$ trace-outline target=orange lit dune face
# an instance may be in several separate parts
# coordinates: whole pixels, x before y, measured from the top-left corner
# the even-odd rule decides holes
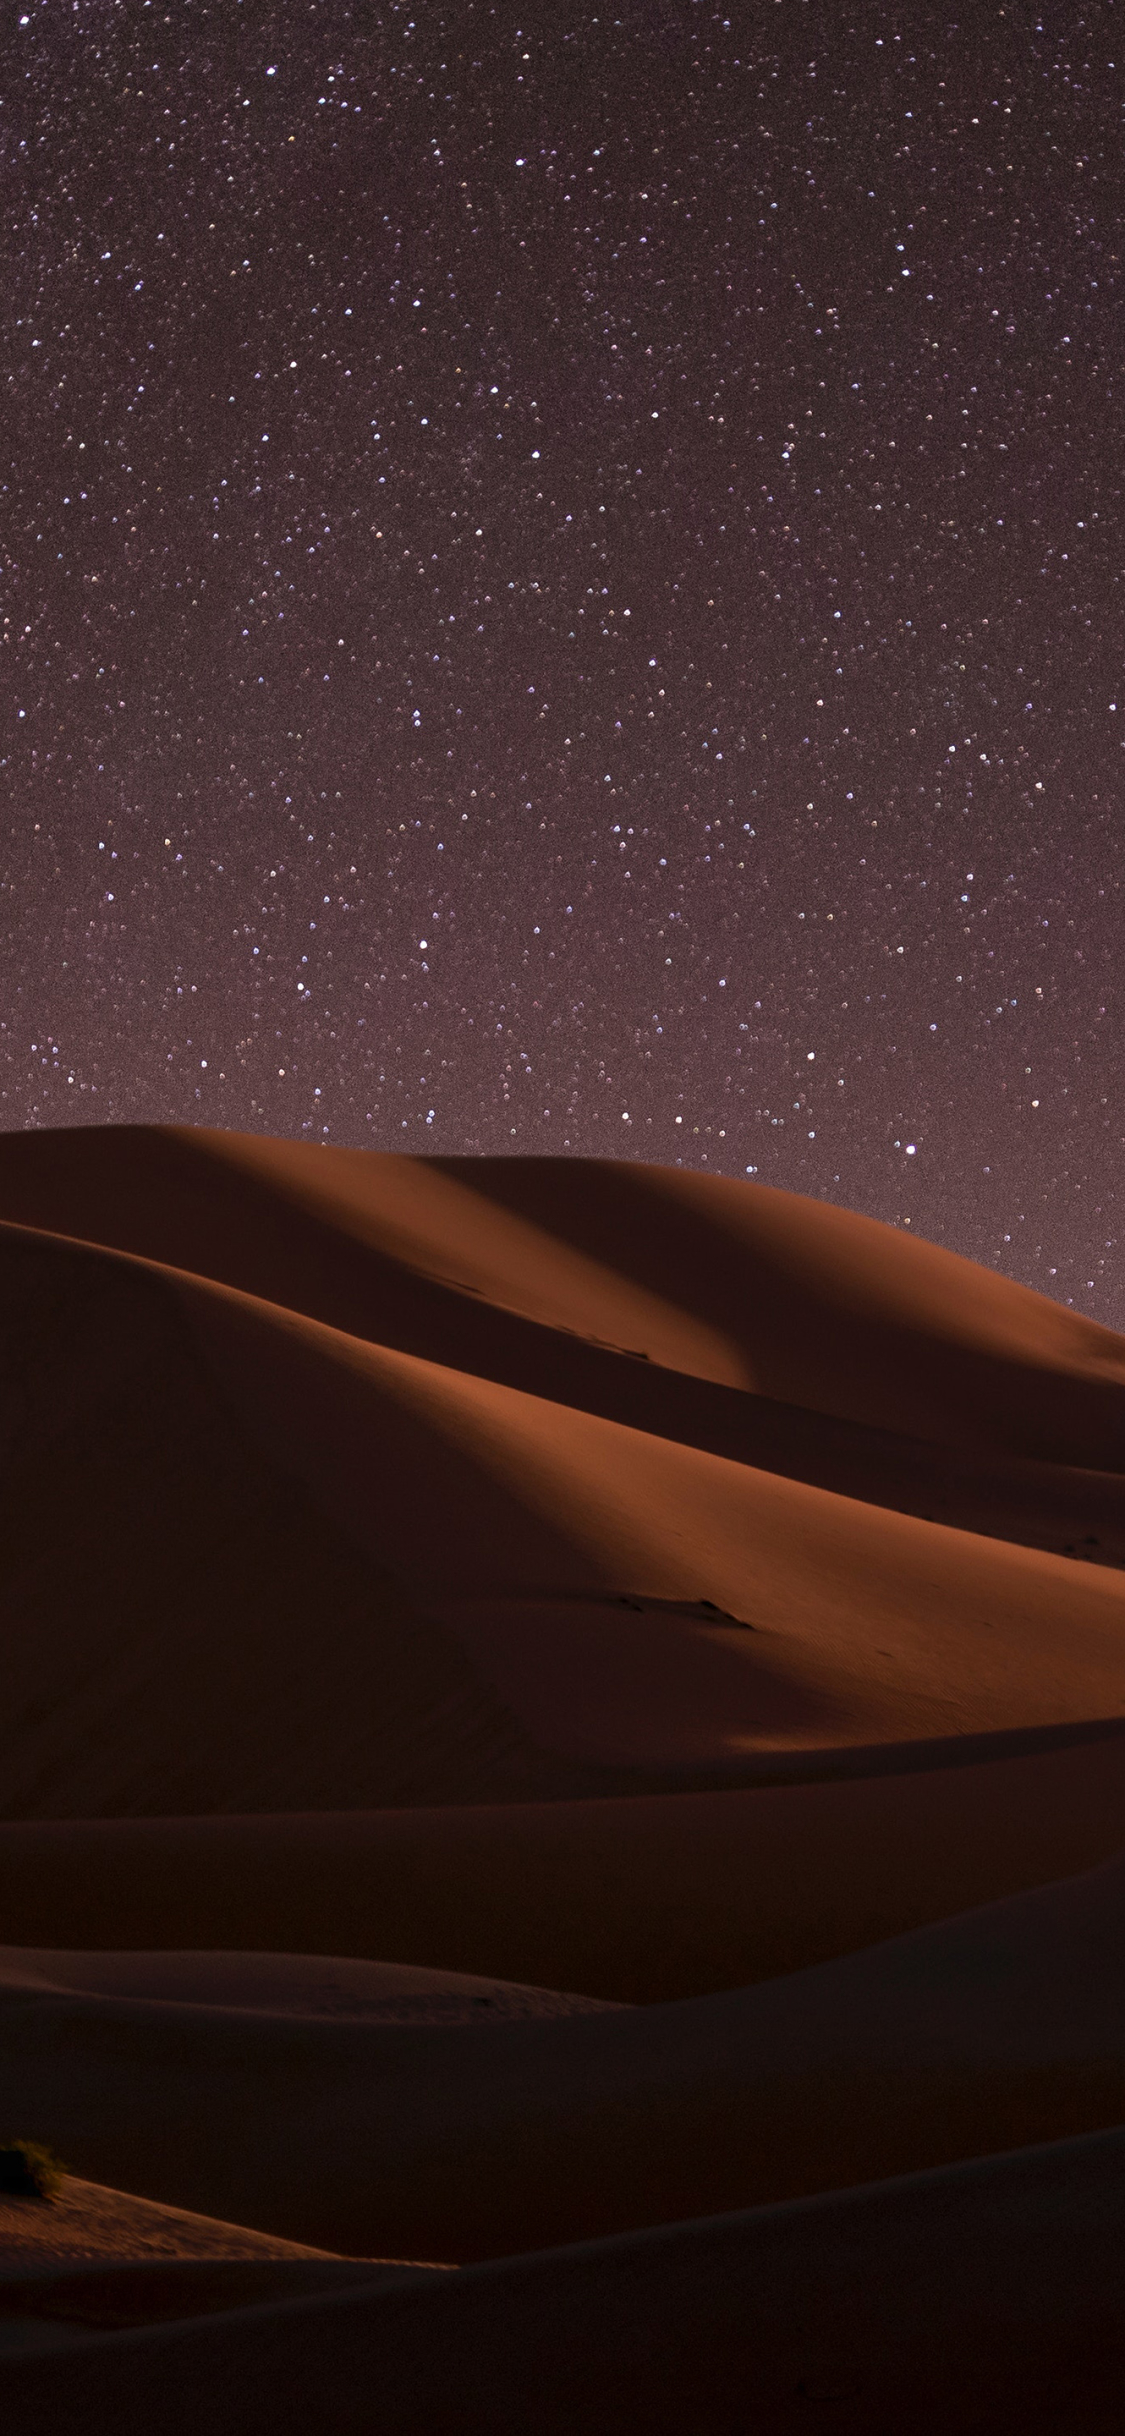
[[[255,2309],[280,2309],[277,2362],[337,2328],[348,2378],[382,2377],[401,2428],[454,2425],[436,2361],[459,2356],[483,2397],[491,2359],[527,2343],[566,2378],[605,2379],[599,2277],[622,2294],[622,2344],[677,2278],[713,2357],[715,2428],[738,2350],[739,2293],[807,2207],[808,2276],[848,2320],[840,2243],[892,2282],[899,2224],[967,2345],[971,2297],[942,2262],[943,2210],[986,2248],[1020,2217],[1048,2392],[1078,2304],[1052,2306],[1046,2261],[1084,2207],[1112,2247],[1114,2127],[1125,2118],[1121,1864],[1125,1843],[1125,1344],[1109,1332],[893,1229],[758,1187],[620,1162],[403,1159],[186,1130],[128,1128],[0,1138],[0,1557],[6,1729],[0,1749],[0,2051],[11,2132],[50,2140],[78,2176],[55,2217],[0,2195],[13,2395],[64,2427],[83,2363],[115,2424],[140,2426],[175,2351],[187,2395],[223,2361],[258,2362]],[[499,2370],[480,2426],[518,2425]],[[145,2257],[170,2281],[119,2280]],[[409,2262],[477,2263],[457,2278]]]

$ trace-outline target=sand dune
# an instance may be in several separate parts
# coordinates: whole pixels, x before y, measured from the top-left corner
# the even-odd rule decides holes
[[[85,2175],[332,2250],[473,2259],[819,2191],[1007,2147],[1108,2127],[1125,2118],[1125,1860],[745,1991],[641,2007],[425,2026],[230,2002],[230,1980],[217,1998],[213,1958],[180,1964],[175,1994],[123,1993],[119,1972],[87,1970],[73,1957],[7,1957],[0,1993],[0,2057],[8,2100],[22,2121],[50,2121],[65,2152]],[[161,1988],[160,1968],[136,1958],[126,1985]],[[322,2155],[334,2157],[330,2188],[315,2171]]]
[[[680,1307],[716,1264],[715,1224],[742,1206],[717,1179],[679,1178],[674,1190],[704,1190],[699,1210],[667,1210],[663,1171],[565,1163],[540,1162],[417,1161],[200,1132],[125,1128],[0,1137],[0,1219],[82,1236],[216,1279],[369,1339],[768,1470],[974,1531],[1109,1562],[1125,1561],[1125,1503],[1118,1399],[1082,1408],[1073,1444],[1057,1442],[1064,1401],[1083,1369],[1100,1385],[1120,1371],[1112,1337],[992,1278],[982,1299],[979,1274],[924,1245],[786,1196],[750,1195],[762,1240],[747,1240],[725,1310],[726,1332],[695,1328]],[[794,1264],[784,1328],[786,1346],[814,1324],[827,1345],[839,1342],[848,1394],[812,1392],[786,1359],[754,1362],[729,1330],[778,1325],[777,1238]],[[1014,1360],[1018,1426],[976,1428],[976,1409],[1002,1339]],[[951,1423],[942,1400],[904,1430],[897,1408],[917,1383],[929,1344],[961,1407]],[[837,1232],[855,1224],[868,1256],[864,1292],[874,1298],[883,1351],[870,1331],[857,1343],[854,1245]],[[589,1195],[604,1195],[611,1177],[614,1208],[602,1212],[596,1260],[567,1242]],[[917,1306],[885,1310],[888,1259],[915,1279]],[[891,1379],[891,1413],[857,1419],[856,1384],[869,1404],[882,1371]],[[1027,1395],[1035,1397],[1050,1463],[1028,1456]],[[630,1282],[636,1259],[651,1261],[667,1235],[652,1292]],[[798,1211],[823,1237],[802,1249],[790,1223]],[[509,1205],[522,1192],[535,1206],[534,1222]],[[725,1273],[736,1255],[719,1228]],[[937,1263],[942,1291],[935,1299],[927,1264]],[[944,1343],[961,1330],[963,1358]]]
[[[0,1939],[0,2072],[12,2129],[52,2141],[82,2176],[90,2259],[166,2258],[134,2292],[124,2264],[66,2283],[66,2213],[15,2216],[4,2379],[28,2426],[197,2426],[203,2379],[215,2428],[348,2426],[375,2375],[395,2431],[517,2427],[530,2378],[542,2427],[713,2429],[797,2427],[814,2404],[838,2426],[1110,2426],[1125,2399],[1104,2274],[1072,2265],[1113,2234],[1125,2070],[1125,1342],[897,1230],[761,1188],[625,1163],[400,1159],[185,1130],[128,1128],[0,1138]],[[1002,2304],[986,2317],[949,2244],[986,2259]],[[807,2361],[792,2330],[800,2292],[822,2295]],[[454,2278],[353,2262],[478,2261]],[[709,2360],[688,2414],[683,2362]],[[894,2279],[915,2274],[907,2327]]]
[[[898,1751],[886,1772],[850,1780],[724,1793],[369,1812],[0,1823],[0,1915],[12,1940],[146,1950],[165,1939],[182,1948],[399,1956],[404,1964],[469,1971],[626,2002],[651,2003],[743,1986],[806,1967],[966,1909],[1093,1866],[1125,1848],[1125,1739],[1115,1735],[1028,1757],[909,1769]]]
[[[269,2436],[298,2426],[316,2436],[349,2424],[358,2397],[377,2392],[388,2424],[406,2436],[523,2436],[532,2393],[536,2427],[557,2436],[584,2426],[623,2436],[639,2427],[674,2436],[687,2425],[731,2436],[749,2424],[770,2436],[794,2436],[814,2419],[849,2436],[944,2436],[952,2427],[980,2436],[1008,2423],[1039,2436],[1108,2436],[1118,2426],[1124,2366],[1116,2263],[1122,2222],[1122,2134],[1114,2133],[905,2179],[825,2200],[751,2212],[481,2268],[392,2289],[138,2334],[106,2351],[20,2362],[10,2386],[29,2432],[139,2425],[167,2397],[163,2426],[188,2436],[204,2407],[216,2436]]]
[[[47,2275],[55,2288],[59,2270],[109,2262],[185,2260],[258,2261],[329,2261],[334,2269],[342,2264],[329,2253],[68,2176],[51,2204],[0,2196],[0,2349],[11,2336],[3,2321],[8,2307],[25,2320],[31,2295],[28,2278]],[[323,2278],[298,2282],[297,2290],[323,2288]],[[263,2287],[252,2281],[247,2297],[255,2296]],[[161,2306],[158,2316],[173,2314]],[[262,2295],[274,2289],[267,2281]]]
[[[370,1339],[471,1368],[470,1348],[486,1346],[502,1311],[668,1367],[791,1403],[946,1443],[1119,1471],[1125,1468],[1125,1351],[1110,1330],[890,1227],[792,1195],[633,1162],[518,1159],[415,1160],[190,1129],[109,1128],[9,1135],[0,1142],[0,1218],[107,1244],[224,1282]],[[534,1373],[511,1382],[543,1392],[542,1347],[527,1342]],[[487,1306],[479,1336],[462,1337],[477,1297]]]
[[[224,2009],[291,2020],[360,2022],[381,2025],[409,2023],[486,2025],[514,2021],[580,2017],[613,2009],[599,2000],[473,1975],[355,1959],[311,1955],[174,1949],[162,1952],[59,1951],[0,1948],[0,2004],[24,1997],[92,1996]]]
[[[136,1261],[13,1230],[0,1248],[0,1289],[43,1356],[33,1373],[14,1371],[6,1503],[9,1743],[0,1766],[0,1804],[9,1817],[357,1806],[652,1790],[680,1782],[746,1783],[821,1769],[824,1752],[1076,1727],[1125,1715],[1125,1576],[875,1508],[333,1331],[300,1315]]]
[[[526,2436],[530,2399],[543,2436],[596,2428],[600,2436],[680,2436],[685,2426],[729,2436],[746,2429],[787,2436],[818,2423],[849,2436],[988,2436],[1006,2424],[1036,2436],[1112,2436],[1119,2425],[1125,2366],[1118,2265],[1125,2215],[1125,2133],[1111,2132],[912,2176],[830,2197],[745,2212],[439,2276],[125,2333],[100,2344],[80,2321],[68,2352],[27,2349],[6,2368],[6,2386],[28,2436],[89,2436],[158,2424],[171,2435],[332,2436],[369,2410],[371,2395],[395,2436]]]

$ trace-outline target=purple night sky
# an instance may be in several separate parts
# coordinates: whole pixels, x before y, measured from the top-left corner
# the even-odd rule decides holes
[[[4,224],[3,659],[0,730],[5,809],[0,1125],[189,1121],[395,1150],[621,1154],[762,1179],[900,1222],[1124,1327],[1118,1251],[1125,710],[1122,467],[1125,31],[1111,6],[692,5],[410,8],[335,0],[24,0],[0,18]]]

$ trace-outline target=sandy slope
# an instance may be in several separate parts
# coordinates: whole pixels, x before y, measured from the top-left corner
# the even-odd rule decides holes
[[[0,1270],[13,1330],[3,1537],[11,1734],[0,1767],[0,1808],[10,1817],[357,1806],[656,1789],[679,1782],[739,1783],[822,1765],[811,1753],[1115,1721],[1125,1713],[1125,1577],[860,1503],[360,1340],[223,1288],[25,1232],[7,1234]]]
[[[728,1793],[371,1812],[0,1823],[0,1916],[12,1941],[148,1949],[157,1945],[379,1956],[645,2004],[741,1986],[803,1968],[967,1908],[1091,1866],[1125,1848],[1125,1740],[1118,1736],[1029,1757],[903,1771],[901,1755],[888,1773],[846,1781]]]
[[[334,2254],[139,2197],[68,2175],[58,2196],[51,2203],[0,2196],[0,2314],[5,2301],[4,2274],[14,2281],[14,2271],[21,2267],[31,2273],[81,2261],[97,2262],[143,2259],[301,2260],[331,2258]]]
[[[336,2255],[69,2176],[52,2202],[0,2198],[0,2381],[21,2358],[54,2356],[120,2332],[338,2296],[352,2288],[369,2295],[439,2275],[444,2270],[415,2262],[343,2259]]]
[[[539,2427],[726,2427],[857,2426],[1116,2427],[1123,2393],[1098,2239],[1114,2248],[1125,2070],[1125,1344],[1106,1331],[889,1228],[763,1189],[623,1163],[405,1160],[183,1130],[111,1130],[0,1138],[0,2066],[6,2109],[98,2182],[219,2221],[217,2235],[365,2257],[490,2260],[462,2276],[325,2296],[341,2261],[251,2256],[89,2271],[82,2289],[25,2267],[4,2378],[29,2427],[186,2425],[251,2430],[349,2425],[375,2377],[394,2431],[523,2427],[531,2384]],[[86,2207],[92,2247],[176,2239],[105,2195]]]
[[[508,2022],[583,2017],[615,2009],[599,2000],[481,1976],[359,1959],[283,1953],[173,1950],[152,1952],[71,1951],[0,1948],[0,2002],[60,1996],[137,1999],[162,2004],[197,2006],[315,2022],[489,2026]]]
[[[190,1129],[115,1128],[5,1136],[0,1143],[0,1217],[113,1245],[238,1286],[377,1341],[472,1368],[469,1300],[489,1305],[478,1344],[488,1344],[496,1310],[790,1403],[953,1444],[1116,1470],[1125,1469],[1125,1352],[1111,1331],[899,1231],[789,1194],[632,1162],[565,1160],[415,1160]],[[535,1373],[511,1382],[546,1392],[540,1347]]]
[[[1119,2261],[1125,2226],[1125,2133],[1111,2132],[909,2177],[831,2197],[726,2216],[429,2278],[125,2333],[100,2344],[79,2317],[70,2353],[29,2346],[6,2370],[7,2394],[29,2436],[135,2436],[157,2424],[170,2436],[330,2436],[359,2422],[409,2436],[566,2436],[585,2429],[603,2436],[682,2436],[686,2428],[717,2436],[794,2436],[814,2425],[848,2436],[989,2436],[1006,2425],[1032,2436],[1116,2436],[1125,2392]]]
[[[92,1238],[228,1282],[377,1342],[813,1484],[994,1536],[1119,1563],[1125,1558],[1125,1489],[1112,1399],[1082,1403],[1072,1444],[1057,1434],[1078,1370],[1095,1383],[1114,1373],[1113,1339],[1042,1302],[977,1273],[901,1236],[792,1199],[700,1178],[671,1179],[675,1193],[704,1194],[699,1207],[662,1208],[671,1181],[662,1171],[571,1163],[409,1160],[200,1132],[125,1128],[0,1137],[0,1217]],[[815,1323],[824,1347],[839,1344],[848,1393],[809,1391],[799,1365],[768,1364],[769,1393],[750,1392],[759,1375],[731,1338],[696,1328],[680,1307],[717,1260],[731,1290],[725,1316],[782,1331],[789,1348]],[[847,1228],[867,1247],[866,1285],[885,1344],[880,1354],[871,1330],[858,1345]],[[932,1408],[903,1430],[899,1404],[936,1359],[944,1386]],[[565,1239],[606,1189],[596,1261]],[[856,1418],[858,1383],[868,1404],[889,1382],[891,1427]],[[900,1278],[897,1316],[883,1309],[889,1275],[904,1262],[917,1290],[913,1311]],[[750,1211],[757,1227],[736,1256],[720,1227]],[[654,1292],[635,1289],[630,1272],[663,1246]],[[1052,1464],[1029,1459],[1027,1421],[1034,1408]],[[1000,1379],[1007,1421],[976,1427],[978,1400],[993,1408]],[[774,1255],[780,1242],[794,1272],[780,1302]],[[509,1205],[522,1192],[537,1204],[533,1225]],[[817,1237],[801,1250],[794,1218]],[[936,1261],[941,1289],[935,1301],[928,1269]],[[951,1428],[946,1388],[959,1408]]]
[[[421,2027],[241,2006],[214,2002],[213,1958],[201,1958],[198,2000],[184,2000],[191,1965],[181,1957],[176,1996],[119,1993],[87,1993],[73,1957],[9,1957],[0,1996],[0,2069],[20,2121],[50,2125],[54,2142],[85,2174],[338,2251],[466,2259],[531,2248],[819,2190],[1114,2124],[1125,2117],[1125,1861],[751,1989],[672,2004],[550,2018]],[[330,2182],[316,2167],[332,2156]]]

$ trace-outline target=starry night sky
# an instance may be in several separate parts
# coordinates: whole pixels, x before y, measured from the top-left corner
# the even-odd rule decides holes
[[[1122,462],[1125,28],[1106,5],[711,5],[395,6],[388,0],[25,0],[0,16],[0,151],[4,216],[0,756],[4,787],[0,1125],[185,1120],[386,1149],[631,1155],[764,1180],[894,1220],[1125,1327],[1117,1234],[1122,1141],[1120,940],[1125,730]]]

